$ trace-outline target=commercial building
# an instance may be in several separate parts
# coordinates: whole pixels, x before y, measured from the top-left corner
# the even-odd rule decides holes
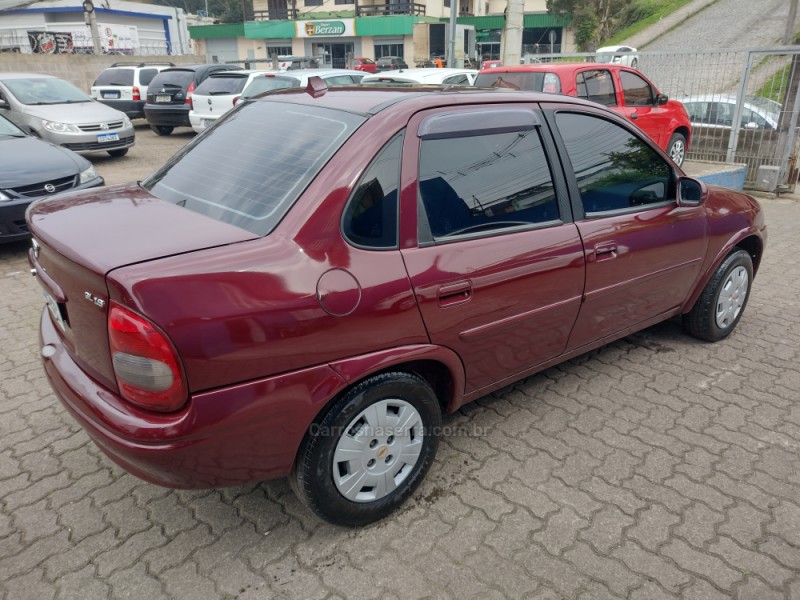
[[[500,58],[502,31],[505,25],[506,0],[424,0],[414,2],[367,0],[255,0],[253,20],[240,23],[190,27],[190,33],[199,54],[204,54],[209,61],[264,60],[275,54],[319,57],[322,64],[334,67],[344,67],[347,53],[377,59],[384,56],[402,56],[409,65],[446,54],[451,3],[458,3],[458,38],[456,60]],[[521,55],[575,50],[567,16],[547,14],[546,0],[526,0]]]

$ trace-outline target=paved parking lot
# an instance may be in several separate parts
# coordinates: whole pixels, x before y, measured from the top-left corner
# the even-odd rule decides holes
[[[430,474],[413,499],[391,518],[361,530],[347,530],[319,523],[299,504],[283,481],[206,491],[173,491],[147,484],[123,472],[102,455],[53,398],[39,364],[36,328],[43,302],[36,281],[28,274],[25,243],[0,247],[0,598],[7,600],[90,599],[439,598],[634,599],[639,600],[736,598],[757,600],[800,599],[800,253],[800,202],[783,199],[764,201],[770,232],[768,251],[743,320],[733,337],[712,346],[686,337],[676,322],[661,324],[475,402],[446,421],[449,431]],[[98,159],[96,165],[110,183],[143,177],[190,137],[189,133],[162,139],[139,127],[137,147],[123,160]]]

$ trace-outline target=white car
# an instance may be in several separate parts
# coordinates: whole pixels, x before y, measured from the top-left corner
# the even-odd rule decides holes
[[[143,108],[147,98],[147,90],[150,82],[160,71],[176,65],[169,62],[118,62],[113,64],[98,75],[91,87],[91,97],[98,101],[124,113],[130,118],[144,118],[144,112]]]
[[[688,114],[693,128],[726,129],[732,128],[737,99],[735,95],[724,94],[690,96],[681,100]],[[740,120],[740,127],[745,129],[776,130],[780,116],[780,111],[775,109],[775,104],[780,108],[779,104],[764,98],[747,96],[743,105]]]
[[[478,72],[476,69],[453,68],[414,68],[380,72],[365,76],[361,83],[367,84],[392,83],[408,83],[469,86],[473,85]]]
[[[328,86],[357,85],[364,76],[363,72],[340,69],[308,69],[287,71],[243,71],[224,72],[210,76],[192,94],[193,108],[189,114],[191,126],[198,133],[202,132],[237,104],[241,100],[263,93],[282,89],[302,87],[307,85],[309,77],[317,76],[324,80]]]
[[[201,83],[192,93],[192,108],[189,113],[189,118],[191,126],[195,132],[199,133],[203,131],[220,117],[235,106],[242,92],[255,77],[270,72],[265,70],[239,70],[235,71],[224,71],[212,74]]]
[[[637,53],[637,49],[629,46],[607,46],[596,49],[596,54],[595,61],[599,63],[607,63],[624,65],[635,69],[638,68],[639,58]]]

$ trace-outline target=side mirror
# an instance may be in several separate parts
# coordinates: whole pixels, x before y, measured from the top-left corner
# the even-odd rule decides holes
[[[664,105],[669,101],[669,97],[666,94],[660,93],[656,96],[656,104],[659,105]]]
[[[688,177],[680,177],[678,181],[677,190],[677,202],[679,206],[697,206],[703,203],[706,199],[708,195],[708,189],[705,183],[699,180]]]

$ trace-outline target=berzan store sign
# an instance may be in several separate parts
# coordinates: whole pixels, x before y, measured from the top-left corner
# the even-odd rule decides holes
[[[329,37],[355,37],[355,19],[333,19],[331,20],[296,21],[296,32],[298,38]]]

